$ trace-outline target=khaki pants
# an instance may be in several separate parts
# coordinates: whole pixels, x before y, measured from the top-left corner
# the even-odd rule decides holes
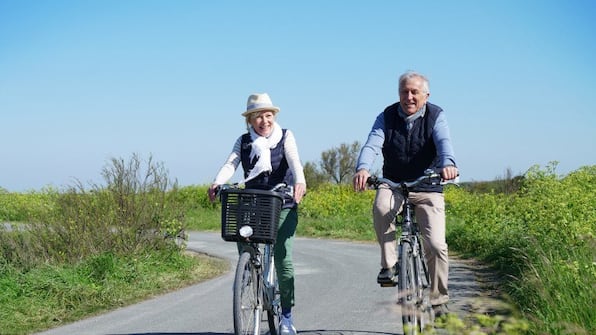
[[[429,192],[410,192],[410,202],[416,207],[415,214],[421,233],[431,280],[431,305],[445,304],[449,300],[448,293],[448,247],[446,242],[445,233],[446,226],[444,197],[443,193]],[[403,203],[402,195],[387,188],[378,188],[373,207],[373,217],[376,234],[381,250],[381,267],[390,268],[397,263],[395,225],[394,216],[401,211]]]

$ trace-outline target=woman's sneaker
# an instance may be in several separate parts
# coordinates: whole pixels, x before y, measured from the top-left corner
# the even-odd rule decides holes
[[[294,326],[291,318],[287,318],[283,316],[282,316],[280,324],[279,335],[296,335],[297,332],[295,327]]]

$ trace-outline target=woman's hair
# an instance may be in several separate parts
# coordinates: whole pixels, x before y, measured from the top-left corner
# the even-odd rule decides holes
[[[427,78],[423,75],[417,72],[413,71],[407,71],[399,77],[399,88],[400,92],[404,82],[412,78],[418,78],[422,80],[422,82],[423,88],[425,92],[423,93],[430,93],[429,86],[429,82]]]
[[[250,126],[250,122],[256,113],[250,113],[245,116],[245,119],[247,126],[248,129]]]

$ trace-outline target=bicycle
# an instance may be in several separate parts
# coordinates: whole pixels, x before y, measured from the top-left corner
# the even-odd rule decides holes
[[[396,214],[396,223],[401,222],[401,233],[397,240],[398,269],[397,282],[382,284],[382,286],[398,286],[398,302],[401,307],[402,321],[404,334],[422,334],[424,330],[433,325],[434,321],[434,314],[430,300],[430,278],[420,232],[414,216],[414,206],[410,203],[409,194],[412,188],[425,181],[429,182],[434,185],[440,184],[457,183],[457,181],[441,181],[441,176],[433,170],[426,170],[424,175],[413,181],[396,183],[388,179],[371,176],[366,183],[376,189],[386,187],[402,194],[404,201],[401,212]]]
[[[276,239],[279,219],[284,197],[283,194],[292,194],[292,187],[282,183],[269,190],[243,189],[236,185],[222,185],[218,191],[222,205],[222,228],[221,235],[224,240],[239,243],[240,254],[236,267],[233,288],[233,310],[234,330],[236,335],[253,334],[259,334],[264,311],[266,311],[268,324],[271,335],[277,335],[281,316],[281,307],[280,294],[274,262],[274,244]]]

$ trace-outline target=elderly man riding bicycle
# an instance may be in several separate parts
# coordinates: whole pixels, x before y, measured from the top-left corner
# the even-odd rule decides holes
[[[366,188],[366,183],[376,156],[383,153],[383,176],[396,182],[411,181],[423,175],[426,169],[440,169],[443,180],[450,180],[459,176],[444,111],[438,106],[427,102],[430,92],[427,77],[415,72],[407,72],[399,77],[399,101],[389,106],[377,117],[359,156],[355,175],[353,179],[354,189],[360,192]],[[448,251],[445,236],[445,208],[442,185],[422,184],[414,189],[409,198],[416,208],[416,218],[421,229],[431,277],[431,301],[437,315],[445,313],[445,306],[449,299],[448,290]],[[395,280],[397,258],[396,253],[395,226],[392,221],[395,213],[400,211],[403,200],[399,195],[386,188],[380,188],[377,192],[373,207],[373,218],[377,239],[381,249],[381,270],[376,280],[381,284]]]

